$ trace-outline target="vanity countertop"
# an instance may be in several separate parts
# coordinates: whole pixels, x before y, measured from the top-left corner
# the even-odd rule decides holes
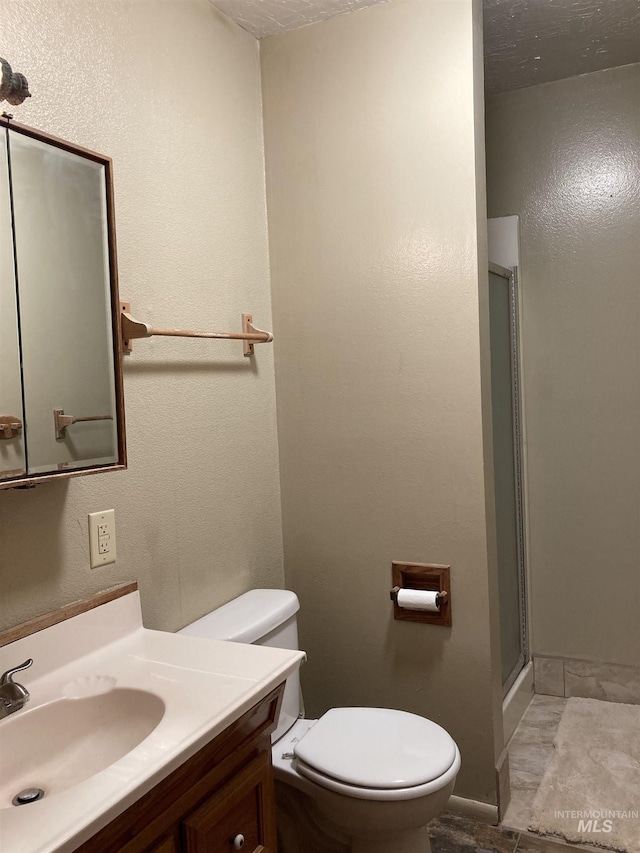
[[[34,659],[32,667],[15,675],[15,680],[27,687],[32,697],[25,708],[0,720],[0,768],[4,764],[1,745],[15,728],[16,738],[23,736],[28,714],[56,712],[55,703],[81,701],[120,689],[118,696],[133,696],[123,691],[145,691],[165,711],[150,734],[118,760],[79,783],[47,792],[47,774],[39,781],[40,766],[57,767],[54,737],[44,738],[44,753],[51,747],[52,755],[34,756],[29,743],[25,743],[25,772],[0,776],[0,849],[5,853],[67,853],[83,843],[172,772],[286,679],[305,660],[302,652],[216,641],[145,629],[142,624],[139,595],[136,591],[0,648],[0,671],[5,671],[28,658]],[[12,797],[24,787],[44,787],[45,798],[27,805],[12,806]],[[96,739],[108,737],[108,733],[98,727],[94,734],[78,733],[77,750],[84,750],[89,762]],[[53,770],[53,778],[64,773]]]

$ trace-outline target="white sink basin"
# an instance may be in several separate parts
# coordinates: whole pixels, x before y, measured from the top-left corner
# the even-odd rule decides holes
[[[157,727],[165,714],[165,704],[159,697],[148,691],[116,688],[87,698],[63,698],[30,710],[26,707],[0,722],[0,761],[2,768],[0,787],[0,808],[14,808],[12,798],[26,788],[42,788],[48,798],[84,781],[119,760],[139,744]]]

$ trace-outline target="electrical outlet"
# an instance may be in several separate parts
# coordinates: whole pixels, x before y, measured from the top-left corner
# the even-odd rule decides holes
[[[95,568],[116,562],[116,556],[115,511],[113,509],[105,511],[90,513],[88,515],[90,554],[90,562],[91,568]]]

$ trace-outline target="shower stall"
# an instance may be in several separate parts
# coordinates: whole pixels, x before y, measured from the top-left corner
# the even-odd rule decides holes
[[[500,625],[503,696],[507,694],[529,660],[527,621],[523,448],[519,343],[519,323],[517,267],[507,269],[495,264],[489,264],[489,294],[493,443]]]

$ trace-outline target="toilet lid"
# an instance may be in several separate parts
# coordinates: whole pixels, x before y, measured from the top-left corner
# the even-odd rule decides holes
[[[326,776],[354,786],[382,789],[402,788],[421,785],[436,779],[449,770],[455,760],[456,750],[454,741],[442,727],[418,715],[390,709],[368,708],[339,708],[328,711],[301,739],[294,747],[295,758]]]

